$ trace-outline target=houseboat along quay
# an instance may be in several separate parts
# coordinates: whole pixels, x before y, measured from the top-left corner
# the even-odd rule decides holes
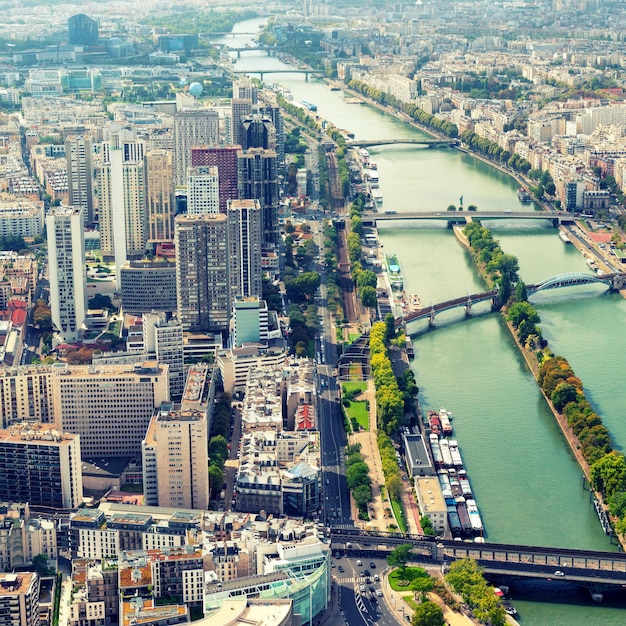
[[[454,436],[459,442],[472,492],[476,497],[487,541],[603,550],[611,549],[581,485],[581,474],[539,392],[537,385],[515,348],[509,332],[497,315],[480,316],[478,308],[475,317],[464,319],[461,311],[438,315],[436,331],[428,331],[427,322],[417,322],[409,329],[414,334],[414,368],[423,406],[437,407],[444,403],[454,416]],[[626,426],[620,394],[626,335],[610,330],[626,326],[626,302],[617,294],[598,295],[599,287],[573,289],[574,297],[562,290],[532,297],[542,319],[541,326],[554,352],[565,355],[592,395],[594,404],[619,447],[626,447]],[[369,147],[370,159],[376,160],[384,211],[445,211],[448,204],[458,204],[459,197],[483,210],[529,210],[517,198],[519,183],[486,164],[456,150],[429,150],[414,146]],[[458,245],[451,231],[435,223],[387,222],[378,232],[384,251],[398,255],[406,293],[417,294],[425,305],[485,289],[467,253]],[[626,603],[607,593],[601,606],[593,603],[586,591],[553,582],[528,588],[523,585],[511,589],[513,602],[526,625],[585,626],[592,624],[624,624]],[[488,223],[505,252],[518,256],[521,276],[527,284],[558,274],[589,269],[573,245],[564,246],[554,229],[544,227],[543,222],[518,224]],[[420,132],[368,106],[345,105],[342,93],[328,90],[323,83],[292,74],[273,75],[272,80],[288,87],[297,99],[316,103],[320,116],[355,134],[356,139],[420,137]],[[240,56],[237,67],[246,71],[289,68],[261,51]],[[235,25],[242,32],[257,32],[261,19]],[[228,42],[243,47],[251,38],[244,35]]]

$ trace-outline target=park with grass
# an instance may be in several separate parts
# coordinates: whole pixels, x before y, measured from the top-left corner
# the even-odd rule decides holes
[[[367,382],[346,382],[342,384],[342,405],[346,418],[345,423],[349,428],[349,432],[357,432],[360,430],[369,430],[369,400],[358,400],[360,395],[367,387]]]

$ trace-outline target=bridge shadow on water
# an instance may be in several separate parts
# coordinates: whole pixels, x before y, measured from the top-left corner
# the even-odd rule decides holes
[[[547,306],[580,300],[594,299],[614,296],[616,294],[608,289],[605,285],[599,284],[590,284],[588,285],[580,285],[562,288],[558,290],[542,291],[532,294],[529,298],[529,302],[535,306]]]
[[[545,291],[539,291],[530,295],[529,302],[534,306],[539,307],[538,311],[541,315],[541,309],[548,310],[552,306],[559,306],[564,303],[586,300],[596,300],[600,298],[620,297],[602,284],[587,284],[564,287],[557,290],[553,289]],[[435,318],[435,325],[431,326],[427,317],[409,322],[409,336],[416,337],[438,329],[445,328],[457,323],[470,321],[474,318],[482,318],[498,312],[492,310],[490,301],[473,303],[470,315],[466,315],[464,308],[460,307],[438,312]],[[431,303],[424,305],[424,310],[429,310]]]
[[[548,603],[555,605],[569,605],[579,607],[599,608],[626,609],[626,589],[602,590],[603,599],[600,603],[593,601],[588,589],[574,584],[557,580],[518,580],[512,581],[508,580],[506,583],[510,590],[507,596],[513,603],[521,614],[516,619],[521,622],[523,621],[523,605],[518,604],[524,602]],[[499,582],[497,577],[490,577],[490,581],[496,586]]]

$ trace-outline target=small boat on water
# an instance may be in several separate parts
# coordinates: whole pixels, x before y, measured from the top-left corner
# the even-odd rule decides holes
[[[433,411],[428,411],[428,424],[431,430],[431,432],[437,435],[437,438],[441,433],[441,423],[439,419],[437,412]]]
[[[467,498],[472,498],[472,493],[471,486],[465,470],[459,470],[458,473],[459,480],[461,487],[463,496]]]
[[[439,412],[439,416],[444,436],[451,435],[453,431],[450,421],[450,415],[445,408],[441,408]]]
[[[443,463],[443,459],[439,445],[439,436],[435,433],[431,433],[429,437],[431,448],[433,455],[433,460],[436,467],[440,467]]]
[[[564,231],[560,231],[559,233],[559,237],[564,244],[571,244],[572,242]]]
[[[469,498],[466,502],[467,510],[469,515],[473,530],[477,533],[482,533],[483,529],[483,525],[475,500]]]
[[[443,459],[444,465],[448,467],[453,467],[453,462],[451,454],[448,440],[444,439],[440,439],[440,447]]]
[[[452,459],[453,465],[458,468],[463,468],[463,463],[459,448],[458,449],[458,444],[456,440],[449,440],[448,443],[449,448]]]
[[[517,195],[520,202],[525,203],[530,203],[532,200],[532,196],[525,188],[521,187],[517,189]]]
[[[408,296],[411,308],[416,310],[421,308],[422,304],[421,300],[419,296],[415,294],[412,294]]]

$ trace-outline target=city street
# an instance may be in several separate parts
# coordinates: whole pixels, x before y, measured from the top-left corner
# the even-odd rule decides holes
[[[351,516],[350,497],[344,474],[343,451],[346,442],[339,404],[339,388],[337,379],[333,374],[337,367],[336,346],[330,312],[326,306],[326,286],[321,284],[317,301],[321,330],[316,340],[317,368],[318,408],[322,467],[323,519],[327,525],[353,525]],[[323,225],[319,221],[314,224],[314,237],[319,249],[323,247]],[[323,275],[323,266],[319,264],[319,270]]]

